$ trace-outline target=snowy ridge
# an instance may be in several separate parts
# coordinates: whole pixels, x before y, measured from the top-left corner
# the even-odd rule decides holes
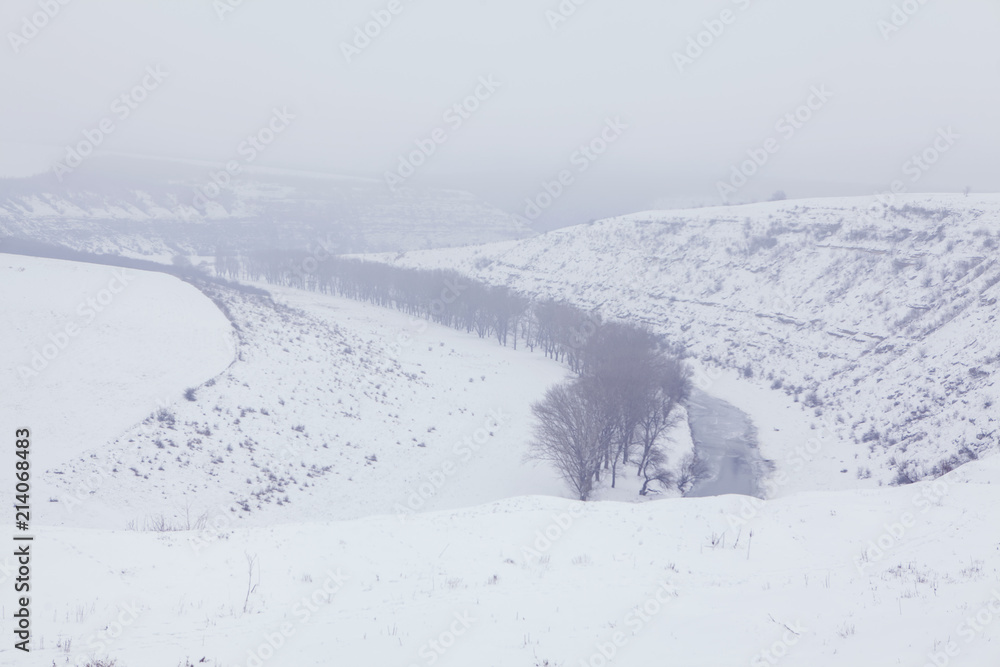
[[[494,208],[465,191],[401,189],[393,194],[382,183],[364,179],[327,177],[274,170],[247,172],[218,189],[210,178],[218,169],[154,162],[98,163],[94,171],[80,173],[63,183],[48,175],[0,181],[0,235],[61,244],[77,250],[136,256],[213,255],[219,247],[242,251],[279,246],[298,249],[321,247],[327,252],[397,251],[524,238],[532,233],[519,218]]]

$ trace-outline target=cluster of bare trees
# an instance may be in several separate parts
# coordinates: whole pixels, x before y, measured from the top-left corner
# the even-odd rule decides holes
[[[621,468],[634,463],[637,475],[644,480],[640,493],[646,495],[657,484],[668,487],[676,482],[666,467],[665,435],[678,419],[676,408],[689,397],[691,386],[690,372],[679,356],[664,348],[648,329],[617,323],[599,325],[581,348],[580,376],[572,381],[549,390],[544,399],[532,407],[537,423],[530,457],[552,463],[581,500],[587,500],[605,475],[614,487]]]

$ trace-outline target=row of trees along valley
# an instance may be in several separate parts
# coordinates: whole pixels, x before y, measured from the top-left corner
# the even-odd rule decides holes
[[[327,293],[391,308],[485,338],[494,337],[501,345],[541,350],[545,355],[568,365],[577,377],[551,389],[532,409],[537,420],[530,457],[551,463],[581,500],[586,500],[605,479],[614,487],[625,469],[633,469],[643,481],[641,495],[673,486],[685,490],[704,474],[703,464],[691,455],[682,463],[678,476],[667,471],[667,434],[679,419],[679,409],[691,392],[691,374],[678,350],[644,327],[615,322],[603,322],[599,315],[554,300],[534,301],[507,288],[479,283],[452,271],[411,269],[341,256],[327,256],[320,262],[305,252],[272,249],[245,254],[217,253],[216,270],[221,277],[245,281],[258,281]]]

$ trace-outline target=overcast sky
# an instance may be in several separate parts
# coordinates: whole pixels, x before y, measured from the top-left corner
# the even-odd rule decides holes
[[[562,224],[675,203],[720,203],[719,181],[730,183],[733,166],[778,147],[745,183],[728,194],[732,201],[760,199],[781,188],[791,197],[874,193],[900,178],[910,191],[996,190],[1000,170],[997,113],[1000,108],[1000,4],[993,0],[847,0],[821,3],[785,0],[584,0],[566,20],[555,20],[560,0],[340,0],[247,0],[223,13],[228,0],[4,0],[0,54],[0,174],[23,175],[49,169],[105,118],[115,123],[99,148],[119,153],[225,162],[236,157],[242,141],[269,125],[275,107],[296,116],[254,160],[255,165],[383,178],[435,131],[445,139],[404,184],[464,188],[518,214],[565,170],[569,177],[539,223]],[[122,120],[116,99],[149,79],[145,71],[158,66],[167,76]],[[347,58],[343,48],[380,10],[392,21]],[[483,98],[459,125],[448,109],[478,91]],[[614,139],[593,161],[575,152],[603,134]],[[24,25],[48,3],[59,10],[37,33]],[[926,169],[905,162],[935,145],[942,154]],[[798,127],[776,123],[809,101],[813,106]],[[699,36],[705,48],[684,53]]]

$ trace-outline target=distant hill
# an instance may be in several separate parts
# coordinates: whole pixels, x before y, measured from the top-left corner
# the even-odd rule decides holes
[[[0,235],[54,243],[80,250],[164,259],[177,254],[212,255],[219,246],[234,250],[273,247],[307,248],[321,243],[340,252],[380,252],[456,246],[524,238],[533,234],[519,217],[500,211],[464,191],[401,189],[394,194],[379,180],[263,170],[244,171],[216,191],[211,174],[220,172],[220,167],[188,163],[103,157],[90,160],[61,182],[52,173],[17,179],[0,179]]]

